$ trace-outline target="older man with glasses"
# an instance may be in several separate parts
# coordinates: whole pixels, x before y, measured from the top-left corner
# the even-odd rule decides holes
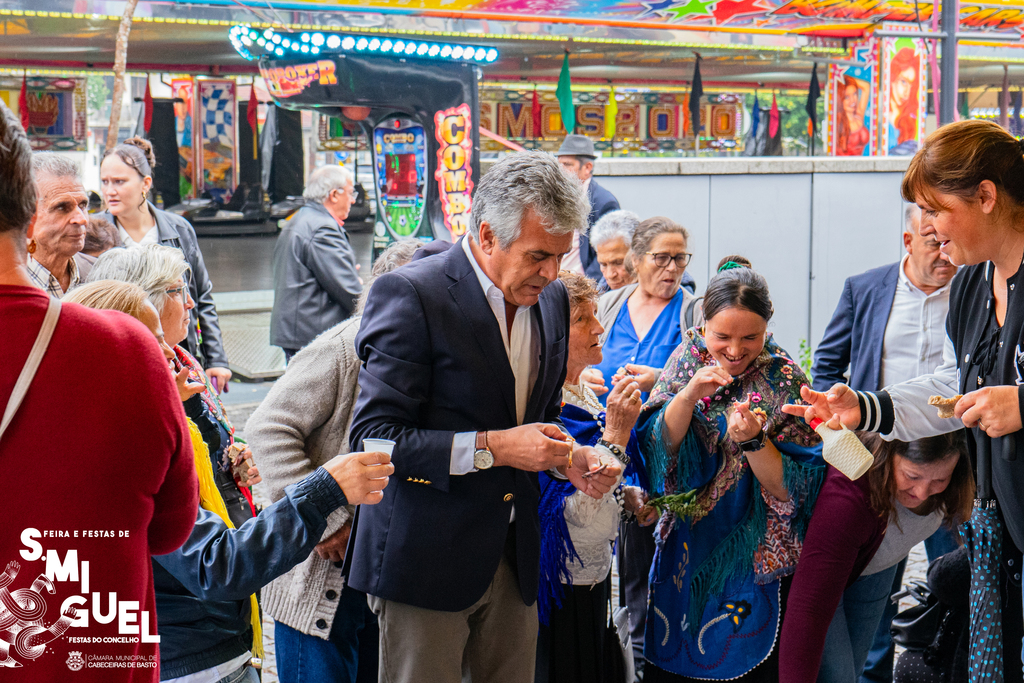
[[[275,295],[271,321],[271,343],[284,349],[286,361],[321,333],[351,316],[362,287],[357,271],[357,260],[343,226],[355,197],[353,174],[342,166],[326,166],[314,171],[304,192],[306,203],[285,225],[276,243],[273,268]]]

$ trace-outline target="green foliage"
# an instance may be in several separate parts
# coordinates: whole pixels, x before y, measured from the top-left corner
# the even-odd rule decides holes
[[[108,78],[102,75],[89,73],[87,77],[87,98],[88,114],[90,118],[95,118],[100,116],[111,94],[106,82]]]
[[[776,95],[782,129],[783,145],[783,154],[788,156],[807,155],[809,142],[807,133],[808,117],[805,107],[807,99],[806,93],[795,95]],[[823,155],[824,146],[821,135],[825,113],[824,108],[824,96],[817,100],[818,124],[815,136],[815,155]],[[768,115],[772,100],[772,93],[770,89],[758,91],[758,99],[762,110],[761,125],[767,125]],[[754,95],[748,93],[745,102],[747,112],[752,112]],[[823,79],[823,72],[819,68],[819,79]]]
[[[813,360],[813,353],[811,347],[806,339],[801,339],[799,343],[798,352],[798,360],[799,364],[806,375],[809,383],[812,381],[812,374],[811,372]]]

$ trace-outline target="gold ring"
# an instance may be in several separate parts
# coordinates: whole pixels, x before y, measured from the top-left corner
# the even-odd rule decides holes
[[[635,402],[637,403],[641,403],[641,399],[638,397],[634,395],[630,395],[630,400]]]

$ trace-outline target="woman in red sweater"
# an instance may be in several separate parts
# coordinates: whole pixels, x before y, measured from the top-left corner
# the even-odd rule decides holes
[[[63,303],[51,340],[23,399],[0,438],[0,470],[3,474],[3,507],[0,528],[0,616],[0,670],[13,669],[1,680],[96,682],[158,681],[156,609],[151,555],[170,553],[186,541],[196,518],[198,498],[189,430],[168,366],[150,330],[124,314]],[[31,171],[31,149],[16,118],[0,101],[0,359],[0,415],[8,404],[52,301],[46,292],[33,286],[26,269],[26,243],[37,202]],[[45,208],[71,214],[85,208],[74,195],[39,196]]]
[[[942,525],[954,526],[969,518],[974,494],[974,481],[962,430],[913,442],[883,441],[875,435],[862,435],[876,459],[868,474],[853,482],[830,465],[807,532],[788,599],[780,646],[780,680],[789,683],[856,683],[890,593],[896,565],[916,546]]]

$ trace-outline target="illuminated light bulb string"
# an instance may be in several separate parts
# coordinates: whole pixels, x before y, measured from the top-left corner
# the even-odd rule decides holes
[[[349,54],[371,54],[484,64],[496,62],[498,55],[497,49],[490,47],[383,37],[319,32],[281,33],[272,28],[267,28],[261,31],[250,26],[236,25],[228,31],[231,43],[242,57],[251,61],[257,59],[255,52],[261,51],[270,56],[280,58],[292,56],[348,53]]]

